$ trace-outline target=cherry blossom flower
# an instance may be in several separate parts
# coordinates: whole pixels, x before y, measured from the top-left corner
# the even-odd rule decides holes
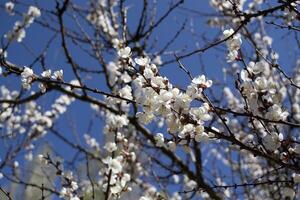
[[[52,79],[59,80],[59,81],[62,80],[63,76],[63,70],[57,70],[59,71],[54,71],[53,76],[52,74]]]
[[[123,48],[118,51],[118,55],[122,58],[127,58],[131,56],[131,48],[130,47],[126,47],[124,48]]]
[[[107,151],[111,153],[112,152],[117,150],[117,146],[116,143],[112,142],[107,142],[109,143],[106,143],[104,147]]]
[[[271,120],[279,121],[281,120],[285,120],[286,118],[289,114],[287,111],[283,111],[281,107],[282,106],[280,106],[276,104],[273,105],[273,106],[269,108],[267,113],[266,114],[266,118],[270,119]]]
[[[252,72],[254,74],[258,74],[260,73],[266,68],[265,63],[266,62],[260,61],[256,63],[252,62],[249,62],[248,66],[247,67],[248,71]]]
[[[128,85],[124,86],[119,92],[119,95],[124,98],[131,100],[133,99],[132,92],[132,88]]]
[[[136,58],[134,59],[135,63],[136,63],[141,66],[145,66],[149,65],[150,61],[151,60],[147,57],[138,57],[140,58]]]
[[[254,82],[255,84],[255,88],[260,92],[264,92],[268,90],[269,88],[270,83],[268,81],[265,77],[257,77]]]
[[[8,14],[12,15],[15,13],[13,11],[14,7],[14,3],[10,1],[6,3],[5,4],[5,9]]]
[[[35,18],[40,17],[41,13],[39,9],[38,8],[34,6],[30,6],[27,13],[28,15]]]
[[[123,159],[123,157],[121,156],[117,156],[119,157],[113,158],[109,157],[103,161],[104,163],[108,165],[108,169],[111,170],[112,170],[113,173],[117,173],[121,172],[123,167],[121,163],[121,162]]]
[[[275,150],[279,148],[281,144],[280,145],[280,140],[278,134],[274,132],[271,132],[271,134],[266,134],[266,135],[263,139],[263,143],[267,150],[274,152]]]
[[[21,78],[22,84],[25,89],[30,89],[32,81],[33,81],[35,76],[32,69],[29,68],[25,66],[23,72],[21,74]]]
[[[156,146],[161,147],[165,146],[164,145],[164,137],[162,133],[157,133],[155,137],[154,138],[156,142]]]
[[[212,86],[212,82],[211,80],[207,80],[205,76],[206,75],[202,75],[197,77],[196,77],[192,80],[192,84],[193,83],[203,88],[208,88]]]
[[[50,79],[51,77],[51,70],[49,69],[50,70],[46,70],[41,73],[41,76],[44,78]]]
[[[235,33],[234,35],[234,30],[232,29],[228,29],[223,31],[223,36],[226,38],[230,37],[231,38],[227,39],[226,43],[229,50],[228,56],[228,60],[231,62],[235,60],[238,56],[238,50],[239,50],[242,43],[241,37],[239,33]]]

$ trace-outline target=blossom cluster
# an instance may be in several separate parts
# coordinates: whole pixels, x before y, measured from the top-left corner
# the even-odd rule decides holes
[[[109,9],[113,10],[112,8],[116,6],[117,5],[116,2],[114,2],[110,3],[111,8],[108,8],[108,6],[106,2],[104,1],[99,1],[99,2],[96,7],[96,8],[92,6],[91,8],[91,12],[87,15],[87,20],[91,22],[93,25],[97,27],[105,33],[108,37],[112,37],[115,38],[118,34],[117,30],[118,30],[119,25],[116,22],[116,17],[118,16],[113,15],[113,20],[111,21],[109,16],[110,14],[108,10]]]
[[[6,38],[10,41],[11,41],[15,39],[19,42],[22,42],[26,34],[25,28],[27,28],[33,23],[36,18],[40,17],[41,13],[39,9],[38,8],[34,6],[30,6],[26,14],[24,14],[23,19],[22,21],[16,21],[12,31],[10,31],[6,34]],[[13,2],[12,4],[11,2],[6,4],[6,9],[11,15],[13,12]]]
[[[36,78],[38,78],[34,73],[32,69],[25,66],[22,73],[21,72],[21,77],[22,85],[24,89],[30,89],[32,84]],[[49,80],[52,78],[53,80],[60,81],[63,79],[63,70],[59,70],[54,72],[52,76],[51,75],[51,70],[46,70],[41,73],[41,77],[45,79],[45,80]],[[43,93],[45,93],[47,89],[47,84],[43,82],[42,81],[39,85],[39,87]]]
[[[241,36],[239,33],[234,33],[236,32],[232,29],[227,29],[229,30],[224,30],[223,33],[224,37],[226,38],[230,37],[226,42],[229,52],[227,56],[229,62],[231,62],[237,59],[238,59],[238,54],[239,56],[238,50],[239,50],[242,43]]]
[[[1,106],[0,122],[2,123],[2,128],[6,129],[6,136],[9,138],[15,138],[18,134],[22,134],[27,133],[28,138],[31,138],[30,142],[33,142],[47,133],[48,129],[52,127],[53,123],[59,118],[59,116],[66,112],[67,108],[75,99],[66,95],[60,95],[51,106],[51,109],[44,111],[40,107],[37,102],[31,101],[26,103],[24,108],[16,106],[12,106],[12,104],[8,103],[3,103]],[[19,97],[20,93],[17,91],[9,91],[6,87],[2,86],[1,89],[1,98],[13,101]],[[30,143],[26,147],[27,154],[24,156],[28,160],[32,160],[32,152],[34,149],[34,145]],[[32,126],[27,126],[30,124]]]
[[[105,167],[100,168],[99,173],[100,178],[98,182],[102,189],[105,194],[108,190],[111,198],[118,196],[125,192],[132,191],[129,183],[131,180],[131,170],[127,167],[128,163],[134,164],[135,160],[136,162],[135,148],[134,144],[130,142],[128,137],[126,138],[125,136],[129,130],[128,129],[128,121],[125,116],[119,117],[113,113],[107,112],[105,115],[108,122],[104,128],[104,132],[106,137],[106,142],[104,146],[105,154],[105,158],[102,160]],[[97,150],[99,148],[99,144],[90,136],[86,135],[85,137],[88,145],[92,148]]]
[[[168,132],[176,138],[175,142],[171,140],[165,141],[163,134],[159,134],[155,137],[157,146],[167,146],[174,151],[178,142],[183,145],[187,144],[189,139],[194,138],[198,143],[208,137],[207,133],[204,132],[203,122],[210,120],[211,116],[209,113],[210,108],[207,102],[198,107],[191,107],[191,101],[202,99],[202,91],[212,86],[212,81],[208,79],[203,75],[193,78],[190,85],[187,88],[185,92],[173,86],[167,78],[159,75],[157,66],[151,62],[150,58],[146,56],[133,59],[131,59],[131,51],[130,47],[126,47],[119,50],[118,54],[122,62],[126,63],[129,70],[139,65],[139,72],[133,81],[133,92],[130,87],[126,86],[122,89],[119,95],[128,99],[134,99],[138,104],[142,106],[142,111],[136,114],[137,118],[144,124],[149,124],[154,119],[158,117],[164,118],[168,128]]]
[[[56,173],[60,178],[62,187],[60,191],[60,198],[62,198],[70,200],[79,200],[79,198],[77,194],[77,191],[79,188],[77,181],[76,181],[72,171],[68,171],[63,169],[63,166],[60,160],[54,161],[55,160],[49,156],[51,155],[47,154],[48,155],[39,154],[37,157],[39,162],[41,163],[43,167],[51,167],[55,168],[56,172]]]
[[[105,141],[104,149],[106,153],[103,162],[105,167],[101,168],[99,172],[100,177],[98,184],[101,185],[104,193],[108,191],[112,199],[125,193],[131,191],[131,187],[132,171],[130,170],[129,163],[131,166],[136,165],[136,169],[135,173],[140,173],[138,169],[141,169],[140,163],[136,163],[136,147],[131,139],[130,134],[134,140],[135,129],[130,125],[127,113],[129,112],[129,104],[125,99],[132,99],[131,89],[132,88],[125,84],[132,80],[129,78],[124,80],[122,75],[117,72],[110,76],[113,78],[111,82],[114,88],[118,88],[118,85],[114,85],[114,81],[126,85],[122,88],[116,89],[116,95],[120,96],[121,99],[110,97],[105,97],[105,102],[113,109],[120,108],[125,113],[120,115],[109,111],[101,112],[97,106],[91,105],[93,109],[100,112],[105,118],[106,122],[104,127]],[[86,141],[89,146],[94,149],[97,149],[100,145],[90,136],[85,135]],[[122,66],[118,66],[118,68],[113,68],[121,70]]]

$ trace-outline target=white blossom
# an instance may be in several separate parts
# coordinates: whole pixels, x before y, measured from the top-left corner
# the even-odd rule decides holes
[[[164,137],[162,133],[157,133],[155,137],[154,138],[156,142],[156,146],[159,147],[163,147],[164,145]]]
[[[128,85],[125,86],[120,90],[119,95],[124,98],[131,100],[133,99],[132,92],[132,88]]]
[[[201,133],[197,133],[194,138],[195,138],[195,141],[198,142],[203,142],[201,141],[207,142],[209,139],[209,135],[207,133],[203,132]]]
[[[146,66],[150,64],[150,59],[147,57],[138,57],[140,58],[136,58],[134,59],[135,63],[141,66]]]
[[[260,61],[256,63],[252,62],[249,62],[248,67],[247,65],[247,69],[251,72],[255,74],[259,74],[259,73],[263,72],[263,70],[268,66],[265,66],[265,62],[261,61]]]
[[[271,132],[271,134],[266,134],[266,135],[263,139],[263,143],[264,145],[267,149],[268,150],[273,152],[280,147],[280,140],[278,134],[274,132]]]
[[[106,163],[108,165],[108,169],[111,170],[112,170],[113,173],[117,173],[121,172],[123,167],[121,161],[123,160],[122,156],[117,156],[119,157],[113,158],[109,157],[102,162]]]
[[[276,104],[273,105],[273,106],[269,108],[267,113],[266,114],[266,118],[270,119],[271,120],[279,121],[281,120],[285,120],[286,118],[289,114],[288,112],[282,110],[281,106],[280,106]]]
[[[122,74],[120,78],[124,83],[128,83],[132,81],[131,77],[129,76],[127,72],[126,72],[122,73]]]
[[[270,85],[268,81],[265,77],[257,77],[254,82],[255,84],[255,88],[260,92],[264,92],[268,90],[269,89],[269,85]]]
[[[38,8],[34,6],[30,6],[27,13],[28,15],[34,17],[35,18],[40,17],[41,13],[39,9]]]
[[[107,142],[109,143],[106,143],[104,147],[108,152],[112,152],[117,150],[117,146],[116,143],[112,142]]]
[[[229,51],[228,56],[228,60],[231,62],[235,60],[238,56],[238,50],[239,50],[242,43],[241,37],[239,33],[235,33],[233,29],[228,29],[223,31],[223,34],[225,38],[228,38],[227,40],[226,43]],[[227,37],[231,37],[229,38]]]
[[[196,77],[192,80],[192,84],[193,83],[202,87],[207,88],[211,87],[212,86],[212,82],[211,80],[207,80],[205,76],[206,75],[203,75]]]
[[[25,66],[23,72],[21,74],[21,79],[23,87],[23,88],[28,89],[30,89],[31,88],[31,84],[34,79],[35,76],[34,75],[33,70]]]
[[[58,80],[62,80],[63,78],[63,70],[57,70],[59,71],[54,71],[53,76],[52,74],[52,79]]]
[[[46,85],[44,83],[40,83],[39,85],[39,89],[40,88],[42,93],[45,93],[47,89]]]
[[[6,3],[5,4],[5,9],[8,14],[12,15],[15,13],[13,11],[14,7],[14,3],[10,1]]]
[[[87,144],[88,145],[92,148],[99,149],[99,145],[95,138],[94,138],[87,134],[84,134],[84,137]]]
[[[41,73],[41,75],[43,78],[47,78],[50,79],[51,77],[51,70],[49,69],[50,70],[46,70]]]
[[[77,182],[73,181],[71,183],[71,187],[73,191],[77,190],[78,189],[78,185]]]
[[[127,57],[131,56],[131,48],[130,47],[127,47],[123,48],[118,51],[118,55],[122,58],[129,58]]]
[[[138,199],[140,200],[151,200],[151,199],[145,196],[143,196]]]

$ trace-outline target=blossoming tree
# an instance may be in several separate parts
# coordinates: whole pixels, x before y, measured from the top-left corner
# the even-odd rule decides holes
[[[300,24],[299,1],[295,0],[220,0],[200,1],[178,0],[158,1],[94,0],[86,1],[58,0],[52,1],[1,1],[2,21],[14,21],[12,25],[6,22],[1,27],[0,71],[1,75],[0,108],[1,133],[0,188],[1,199],[137,199],[142,200],[155,199],[299,199],[300,167],[300,50]],[[198,18],[207,23],[200,29],[196,27]],[[288,49],[282,50],[286,41],[292,42]],[[190,62],[190,58],[199,58]]]

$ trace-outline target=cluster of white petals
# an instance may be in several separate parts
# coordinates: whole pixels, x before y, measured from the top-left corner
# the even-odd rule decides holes
[[[35,76],[32,69],[25,66],[23,72],[21,73],[21,77],[22,85],[24,89],[29,89],[31,88],[31,84],[33,81],[35,77]]]
[[[224,37],[230,39],[227,39],[226,44],[229,51],[228,55],[227,56],[229,62],[235,61],[239,56],[238,50],[240,49],[242,42],[241,35],[238,33],[234,33],[236,32],[232,29],[226,29],[228,30],[224,30],[223,33]]]
[[[87,20],[97,27],[98,27],[106,34],[111,37],[115,38],[118,34],[117,30],[118,28],[118,26],[114,21],[113,22],[109,16],[111,14],[109,10],[114,8],[117,4],[114,2],[112,2],[108,4],[104,1],[98,1],[100,2],[96,4],[96,8],[94,4],[91,4],[91,12],[86,16]],[[116,17],[115,15],[114,18]]]
[[[84,138],[86,143],[90,148],[95,148],[93,149],[99,150],[100,148],[100,146],[96,139],[87,134],[84,134]]]
[[[24,89],[30,89],[33,82],[37,77],[34,73],[32,69],[25,66],[22,73],[21,72],[21,77],[22,85]],[[47,79],[51,79],[51,78],[58,81],[62,81],[63,77],[63,70],[59,70],[54,72],[52,76],[51,75],[51,70],[49,69],[50,70],[46,70],[41,73],[41,77]],[[45,93],[47,89],[47,84],[43,82],[40,82],[39,85],[41,92]]]
[[[202,92],[207,88],[212,87],[212,81],[207,79],[204,75],[197,76],[193,79],[185,92],[180,91],[178,88],[174,87],[167,78],[159,75],[156,65],[152,63],[149,57],[145,56],[143,57],[134,58],[135,63],[140,66],[141,73],[133,80],[134,88],[134,99],[139,103],[137,104],[142,105],[143,111],[136,114],[137,118],[144,124],[149,124],[155,117],[164,117],[169,132],[173,134],[177,133],[180,140],[180,144],[188,144],[187,139],[192,138],[199,142],[206,138],[206,134],[203,126],[204,122],[211,119],[209,104],[205,103],[199,107],[191,107],[192,100],[202,99]],[[161,133],[155,136],[156,145],[160,147],[165,146],[170,147],[173,152],[176,147],[176,141],[168,141],[168,145],[165,144],[164,136]]]
[[[16,21],[12,31],[10,31],[5,35],[8,40],[11,41],[15,39],[19,42],[22,42],[26,34],[25,28],[27,28],[33,23],[34,19],[40,17],[41,13],[39,9],[38,8],[34,6],[30,6],[26,14],[24,14],[23,19],[22,21]],[[12,3],[7,3],[6,5],[6,9],[9,14],[12,14],[13,12],[13,7],[14,7]]]

